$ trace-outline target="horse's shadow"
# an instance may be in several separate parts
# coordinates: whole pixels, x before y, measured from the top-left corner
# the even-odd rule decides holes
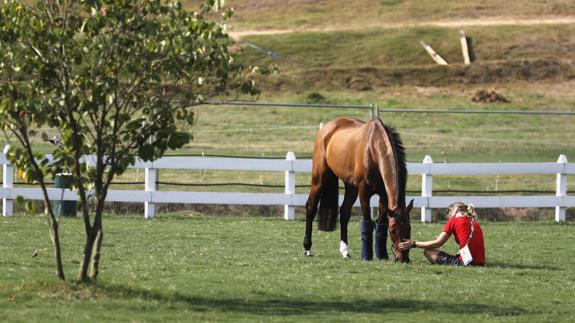
[[[446,303],[433,301],[391,298],[383,298],[378,300],[368,299],[348,301],[342,300],[327,300],[309,301],[284,297],[265,293],[259,293],[252,298],[215,298],[187,295],[180,293],[163,292],[142,289],[121,285],[103,285],[99,283],[96,288],[101,292],[105,293],[108,297],[125,299],[130,298],[135,298],[143,300],[150,300],[174,304],[181,303],[195,312],[205,312],[209,311],[246,313],[265,316],[273,315],[292,316],[325,313],[351,313],[374,314],[407,313],[418,311],[425,311],[441,313],[464,314],[473,314],[488,313],[493,316],[515,316],[527,314],[533,312],[520,307],[479,304],[466,302],[461,304],[455,301]],[[117,302],[119,307],[121,302]]]

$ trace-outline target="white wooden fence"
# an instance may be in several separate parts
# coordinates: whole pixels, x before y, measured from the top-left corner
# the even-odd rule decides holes
[[[269,159],[203,157],[165,157],[153,162],[137,162],[132,168],[145,168],[145,190],[109,190],[107,201],[145,203],[145,218],[154,218],[157,203],[265,205],[284,205],[284,219],[289,220],[295,219],[295,206],[305,206],[307,194],[295,194],[296,172],[311,172],[311,160],[298,160],[293,152],[289,152],[285,160]],[[415,199],[414,206],[421,208],[421,222],[431,222],[431,208],[445,208],[454,201],[463,201],[474,203],[477,208],[524,207],[555,208],[555,221],[564,223],[566,208],[575,206],[575,196],[567,196],[567,175],[575,175],[575,163],[568,163],[565,156],[561,155],[556,163],[434,163],[430,156],[426,156],[422,163],[407,163],[409,176],[418,175],[422,177],[422,192],[420,196],[408,196],[408,199]],[[247,170],[252,171],[276,171],[285,173],[285,193],[198,192],[168,191],[157,190],[157,169]],[[556,196],[433,196],[433,175],[498,175],[500,174],[547,174],[556,176]],[[3,201],[3,216],[10,216],[13,212],[13,200],[19,196],[31,200],[43,200],[40,188],[14,188],[14,171],[4,154],[0,154],[0,162],[3,166],[3,186],[0,190],[0,197]],[[77,200],[77,194],[67,189],[50,188],[48,192],[51,200]],[[377,206],[378,199],[375,195],[370,202],[373,207]],[[93,158],[87,157],[88,165],[93,164]]]

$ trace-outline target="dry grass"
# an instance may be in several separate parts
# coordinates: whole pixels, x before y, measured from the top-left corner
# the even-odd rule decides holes
[[[272,0],[228,0],[227,5],[234,8],[236,12],[231,24],[234,29],[283,29],[290,28],[303,29],[312,27],[327,28],[338,26],[350,28],[381,25],[391,23],[448,20],[491,19],[507,20],[514,18],[537,18],[553,16],[570,16],[575,15],[575,3],[568,0],[540,0],[530,1],[528,6],[521,0],[502,1],[494,0],[431,1],[421,0],[404,1],[400,0],[385,0],[367,2],[359,0],[345,0],[323,1],[297,0],[278,1]]]

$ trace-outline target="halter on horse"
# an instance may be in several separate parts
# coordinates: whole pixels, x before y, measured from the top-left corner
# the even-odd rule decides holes
[[[386,244],[388,227],[393,244],[393,250],[396,261],[409,262],[409,250],[400,252],[396,245],[403,239],[410,239],[410,226],[409,213],[413,205],[413,199],[406,208],[405,201],[405,194],[407,174],[404,149],[398,134],[390,127],[384,124],[378,117],[366,123],[358,119],[346,118],[337,118],[328,123],[318,132],[314,147],[311,188],[306,207],[306,229],[304,241],[305,255],[312,256],[312,224],[319,207],[319,216],[318,225],[320,231],[335,231],[338,214],[338,178],[344,182],[345,188],[344,199],[340,209],[341,242],[340,251],[343,257],[349,257],[347,234],[347,227],[350,217],[351,208],[359,195],[363,217],[359,224],[363,242],[362,255],[363,260],[371,260],[373,256],[372,246],[374,223],[371,218],[369,200],[375,194],[379,195],[379,215],[375,224],[376,238],[376,256],[380,259],[388,259]]]

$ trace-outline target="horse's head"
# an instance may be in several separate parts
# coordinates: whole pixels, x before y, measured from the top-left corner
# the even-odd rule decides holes
[[[395,258],[397,262],[409,263],[409,249],[404,251],[403,252],[399,250],[398,245],[402,241],[410,239],[411,226],[410,225],[410,212],[413,206],[414,200],[411,200],[409,204],[406,208],[402,209],[398,209],[394,212],[389,212],[389,229],[390,237],[392,241],[392,248]]]

